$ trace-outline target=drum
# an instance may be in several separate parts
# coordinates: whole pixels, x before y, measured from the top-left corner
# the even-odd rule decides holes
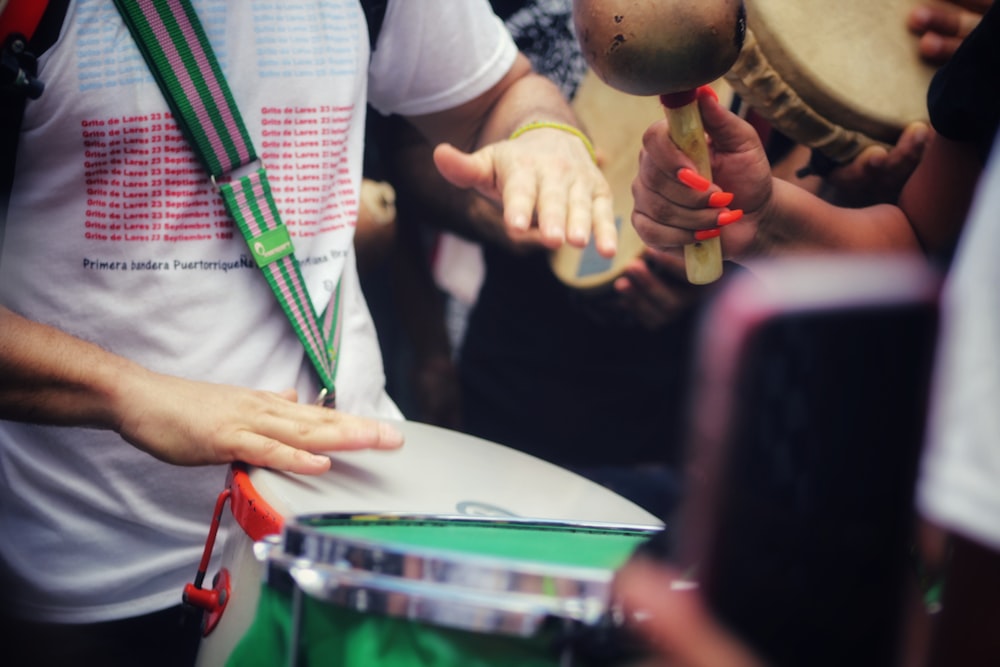
[[[654,530],[647,527],[492,518],[320,515],[300,518],[285,527],[284,535],[257,544],[266,566],[266,581],[255,621],[232,655],[229,665],[430,665],[437,667],[452,665],[540,665],[579,664],[600,656],[603,665],[617,653],[627,655],[628,643],[620,640],[608,611],[612,574]]]
[[[626,499],[582,477],[524,453],[482,439],[420,423],[407,421],[393,424],[406,435],[406,444],[400,450],[344,452],[332,455],[332,469],[322,476],[304,476],[234,465],[225,493],[232,511],[225,514],[217,507],[217,519],[228,528],[214,589],[202,589],[198,581],[186,590],[186,599],[209,598],[202,606],[208,608],[206,631],[197,662],[204,667],[224,664],[232,649],[250,626],[257,607],[264,567],[253,555],[253,544],[269,535],[280,534],[285,523],[299,516],[338,513],[397,513],[443,516],[525,518],[561,521],[585,521],[658,527],[663,525],[657,518]]]
[[[908,123],[928,120],[926,94],[934,69],[919,59],[916,38],[905,27],[906,14],[921,0],[845,0],[835,3],[818,0],[756,0],[747,3],[748,32],[741,54],[725,78],[735,90],[755,111],[792,139],[817,150],[838,164],[848,162],[865,148],[878,143],[893,144]]]

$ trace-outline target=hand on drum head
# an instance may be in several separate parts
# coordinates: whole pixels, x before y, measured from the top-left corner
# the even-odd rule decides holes
[[[895,145],[888,148],[881,145],[871,145],[863,151],[851,162],[834,168],[826,176],[810,175],[801,178],[796,172],[810,162],[810,148],[798,144],[792,151],[773,166],[774,176],[793,182],[841,206],[860,207],[884,203],[897,203],[903,186],[912,174],[921,158],[931,131],[927,123],[915,122],[906,127]]]
[[[764,663],[714,618],[697,589],[676,584],[682,580],[677,572],[662,564],[643,557],[634,557],[616,574],[615,593],[623,605],[630,627],[648,642],[654,655],[649,661],[639,663],[643,667],[661,665],[673,667],[763,667]]]
[[[129,443],[161,460],[178,465],[224,464],[239,461],[258,466],[305,474],[320,474],[330,467],[330,459],[317,453],[335,451],[365,449],[396,449],[402,445],[403,436],[389,425],[322,407],[297,403],[293,389],[279,394],[225,385],[218,385],[143,372],[141,378],[122,391],[114,409],[121,416],[117,430]]]
[[[931,129],[926,123],[916,122],[907,126],[895,145],[888,149],[877,145],[868,147],[850,163],[835,169],[826,177],[829,184],[836,189],[838,196],[835,200],[841,205],[864,206],[880,203],[896,203],[903,186],[912,174],[922,156]]]
[[[617,245],[610,186],[579,137],[560,129],[538,128],[523,133],[515,139],[493,143],[469,155],[448,144],[439,145],[434,152],[434,161],[442,175],[456,187],[473,188],[493,201],[502,203],[505,225],[513,239],[528,233],[537,226],[541,243],[552,250],[566,242],[577,247],[585,247],[593,233],[598,251],[605,257],[613,256]]]
[[[767,156],[758,134],[751,125],[726,109],[712,95],[699,95],[698,99],[704,127],[708,135],[712,172],[716,183],[696,183],[689,177],[696,165],[670,140],[667,121],[657,121],[644,133],[638,173],[632,185],[634,204],[632,223],[639,237],[651,248],[668,251],[721,232],[724,256],[738,258],[749,250],[756,234],[756,226],[763,217],[771,197],[771,174]]]
[[[926,3],[912,9],[907,18],[907,27],[920,38],[918,50],[921,56],[930,63],[940,65],[949,60],[964,38],[974,29],[994,0],[948,0],[948,2]]]

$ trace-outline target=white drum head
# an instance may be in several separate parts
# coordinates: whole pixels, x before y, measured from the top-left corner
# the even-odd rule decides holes
[[[903,127],[914,121],[927,121],[926,94],[934,69],[919,58],[917,40],[906,28],[906,16],[920,0],[795,0],[754,0],[747,3],[748,25],[767,60],[779,75],[808,105],[834,124],[862,133],[875,140],[893,143]]]
[[[282,516],[334,512],[396,512],[449,515],[494,516],[607,522],[657,526],[663,524],[654,515],[598,484],[533,456],[472,436],[421,423],[408,421],[394,423],[406,436],[406,444],[397,451],[360,451],[332,455],[332,469],[318,478],[257,469],[250,473],[254,486]]]

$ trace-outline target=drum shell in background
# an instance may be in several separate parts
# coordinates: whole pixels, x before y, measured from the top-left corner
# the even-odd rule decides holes
[[[221,566],[228,571],[232,581],[232,597],[215,630],[203,640],[197,661],[200,667],[221,665],[252,622],[257,605],[264,568],[253,556],[253,543],[269,533],[278,533],[283,520],[302,515],[333,513],[398,513],[435,515],[506,516],[542,519],[661,526],[661,520],[622,497],[582,477],[524,453],[471,436],[415,422],[393,423],[406,435],[406,444],[398,451],[358,451],[331,455],[332,469],[322,476],[310,477],[254,468],[241,478],[252,488],[234,490],[233,513],[240,517],[239,523],[228,512],[225,521],[228,532],[224,542]],[[252,526],[256,520],[263,528]]]
[[[283,537],[259,544],[267,563],[267,582],[256,622],[236,650],[236,663],[284,660],[293,644],[299,646],[307,664],[379,664],[478,665],[556,665],[565,656],[588,657],[612,658],[615,653],[627,655],[631,649],[606,621],[612,574],[657,529],[592,522],[556,522],[498,518],[326,515],[300,518],[286,526]]]
[[[833,3],[816,0],[756,0],[747,3],[748,35],[739,58],[725,78],[741,98],[791,139],[818,150],[839,164],[850,161],[869,145],[894,144],[908,123],[928,120],[926,94],[935,68],[920,60],[917,38],[906,29],[906,14],[922,0],[843,0]]]

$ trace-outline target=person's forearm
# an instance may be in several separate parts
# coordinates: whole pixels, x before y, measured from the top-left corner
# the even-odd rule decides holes
[[[442,113],[408,118],[434,146],[444,141],[468,152],[491,143],[508,138],[516,129],[529,122],[543,120],[578,125],[575,115],[557,86],[545,77],[533,71],[529,62],[523,55],[519,55],[515,64],[497,86],[469,103]]]
[[[934,254],[948,251],[959,235],[975,189],[982,166],[972,145],[948,140],[932,133],[925,147],[923,157],[903,187],[896,205],[882,205],[859,208],[836,206],[778,179],[773,179],[774,191],[771,211],[760,225],[754,251],[764,255],[795,250],[806,251],[906,252],[913,251]]]
[[[47,325],[32,322],[0,307],[0,419],[63,426],[82,426],[114,430],[127,443],[167,463],[179,465],[227,464],[235,461],[303,474],[320,474],[330,469],[330,457],[317,453],[337,450],[396,449],[404,442],[401,434],[386,424],[319,406],[297,403],[296,391],[288,389],[279,393],[185,379],[157,373]]]
[[[562,123],[579,128],[579,121],[560,90],[552,81],[537,73],[530,73],[520,78],[509,87],[492,110],[478,138],[479,146],[508,138],[516,130],[530,122],[541,121]]]
[[[881,205],[854,209],[835,206],[794,185],[775,178],[771,207],[759,225],[751,254],[758,256],[785,254],[791,252],[921,252],[921,247],[913,228],[901,210],[897,206]]]
[[[938,134],[932,134],[925,150],[924,156],[911,177],[904,186],[899,199],[899,206],[906,214],[925,251],[930,254],[948,253],[959,236],[970,207],[983,166],[974,144],[950,140]]]
[[[137,365],[98,346],[76,338],[49,326],[30,321],[0,306],[0,418],[12,420],[61,425],[74,425],[113,428],[117,427],[114,405],[125,377],[143,371]]]

